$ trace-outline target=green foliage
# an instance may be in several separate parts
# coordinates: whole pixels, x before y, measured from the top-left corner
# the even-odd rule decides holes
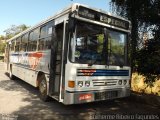
[[[1,42],[0,40],[0,53],[4,53],[5,52],[5,48],[6,44]]]
[[[119,55],[123,55],[124,53],[124,44],[122,43],[121,45],[116,39],[112,38],[109,38],[109,44],[112,44],[110,45],[112,46],[109,45],[109,48],[110,46],[113,53],[115,53]]]
[[[98,47],[98,51],[97,49],[98,53],[101,53],[103,48],[103,46],[104,34],[99,34],[97,37],[98,42],[100,45]]]
[[[117,14],[127,18],[131,21],[132,25],[131,46],[131,56],[132,68],[134,68],[141,74],[145,75],[146,77],[146,82],[150,83],[154,81],[156,77],[160,77],[160,67],[159,69],[160,63],[160,15],[160,0],[143,0],[145,1],[139,0],[111,0],[112,2],[112,11],[117,13]],[[148,41],[145,45],[145,47],[139,50],[138,47],[138,43],[141,38],[138,34],[141,33],[148,33],[152,34],[153,38]]]
[[[151,23],[155,23],[159,22],[157,18],[158,16],[159,18],[160,6],[159,8],[160,4],[160,1],[158,0],[143,0],[145,1],[141,0],[110,0],[112,1],[113,11],[117,13],[116,14],[120,15],[127,18],[131,20],[133,17],[138,20],[138,22],[144,23],[142,22]],[[133,15],[135,16],[132,16]]]
[[[0,40],[4,40],[5,38],[5,36],[1,35],[0,36]]]
[[[136,67],[138,72],[146,76],[147,77],[146,81],[149,82],[153,82],[157,76],[158,78],[160,74],[160,67],[159,69],[160,64],[159,59],[160,61],[160,41],[156,39],[157,40],[150,39],[152,40],[150,40],[146,43],[146,47],[142,48],[144,49],[139,50],[136,58],[137,64],[137,66]]]
[[[4,31],[6,35],[5,36],[6,39],[9,39],[14,36],[27,29],[28,28],[30,27],[28,26],[27,26],[24,24],[20,25],[17,26],[15,25],[10,25],[12,26]]]
[[[134,59],[136,55],[137,46],[138,44],[137,45],[138,41],[137,43],[138,37],[138,27],[139,23],[138,19],[139,15],[140,17],[139,12],[140,14],[139,9],[141,8],[140,5],[140,4],[144,2],[140,0],[111,0],[112,2],[112,11],[118,15],[122,16],[129,19],[131,21],[132,25],[131,33],[132,31],[131,38],[131,58],[132,56],[131,62],[132,68],[134,67],[135,63],[135,59]]]
[[[18,26],[14,25],[13,25],[9,28],[4,31],[5,33],[5,35],[0,35],[0,54],[4,53],[5,51],[5,49],[6,43],[2,42],[2,40],[6,40],[11,38],[12,37],[25,30],[30,27],[28,26],[27,26],[25,24],[19,25]]]

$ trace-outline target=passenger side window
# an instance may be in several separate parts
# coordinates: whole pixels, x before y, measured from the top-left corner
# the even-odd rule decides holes
[[[28,47],[28,51],[36,51],[37,47],[37,42],[39,38],[39,29],[38,28],[34,30],[35,31],[30,32],[29,36]]]
[[[15,51],[15,40],[12,40],[11,43],[11,51]]]
[[[19,52],[21,44],[21,37],[17,38],[16,41],[15,52]]]
[[[46,28],[47,29],[46,25],[42,27],[41,26],[40,35],[39,46],[39,50],[45,50],[45,39],[47,35],[46,31],[47,32]]]
[[[46,50],[51,48],[51,44],[52,32],[53,25],[54,25],[52,21],[46,24],[46,25],[41,27],[40,32],[39,48],[39,50]]]
[[[26,34],[22,36],[22,42],[21,47],[21,51],[27,51],[28,41],[28,34]]]

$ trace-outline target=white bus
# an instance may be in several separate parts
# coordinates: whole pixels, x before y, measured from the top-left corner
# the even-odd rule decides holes
[[[8,40],[6,57],[7,55],[7,66],[12,80],[15,76],[34,86],[39,88],[40,93],[40,97],[43,101],[47,101],[49,97],[51,97],[67,105],[70,104],[77,104],[119,98],[130,96],[130,87],[131,71],[128,58],[129,53],[128,48],[131,25],[129,21],[121,17],[115,16],[107,12],[97,9],[89,7],[88,6],[75,3],[53,16],[45,20]]]

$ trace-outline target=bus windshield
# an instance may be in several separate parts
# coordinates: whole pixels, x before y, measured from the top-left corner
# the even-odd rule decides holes
[[[127,61],[126,56],[127,56],[126,52],[127,46],[126,48],[127,40],[127,34],[123,33],[124,32],[119,32],[107,29],[107,38],[105,38],[104,27],[91,24],[87,23],[78,22],[76,26],[76,28],[75,32],[71,38],[70,45],[70,58],[71,62],[73,62],[83,64],[97,64],[102,65],[106,64],[111,65],[119,65],[123,66],[126,65]],[[107,42],[104,41],[108,40],[107,41]],[[107,45],[107,47],[104,46]],[[105,52],[105,56],[104,54]]]

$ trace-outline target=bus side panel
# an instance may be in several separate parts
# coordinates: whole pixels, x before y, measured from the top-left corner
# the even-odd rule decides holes
[[[35,87],[36,87],[37,72],[23,67],[15,64],[12,64],[12,71],[13,75],[14,75],[26,82],[30,84]]]
[[[49,73],[50,57],[50,50],[45,50],[47,51],[42,51],[28,52],[24,52],[19,54],[19,57],[17,61],[15,62],[17,63],[23,67],[25,67],[29,69],[32,69],[34,71],[41,71],[45,73]]]
[[[26,53],[28,52],[20,53],[18,54],[20,55],[11,55],[12,72],[12,74],[19,78],[36,87],[37,81],[36,82],[37,78],[37,75],[39,71],[43,72],[44,73],[49,73],[50,57],[50,50],[45,51],[30,52]]]
[[[37,71],[41,71],[45,73],[49,73],[50,63],[50,58],[51,50],[47,50],[45,51],[40,51],[29,53],[27,62],[29,67],[31,67],[29,68]]]

